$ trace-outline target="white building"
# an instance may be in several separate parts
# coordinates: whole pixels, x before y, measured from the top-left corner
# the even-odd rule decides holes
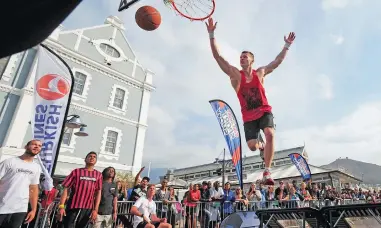
[[[112,166],[119,170],[136,172],[141,168],[146,133],[149,104],[151,93],[154,89],[152,82],[153,73],[145,68],[140,64],[125,35],[125,29],[121,20],[116,17],[108,17],[103,25],[66,31],[59,27],[54,32],[44,43],[63,58],[71,68],[75,77],[75,82],[69,114],[75,114],[80,116],[82,121],[87,124],[88,137],[78,137],[74,135],[75,131],[68,130],[64,135],[56,169],[56,175],[67,175],[72,169],[84,166],[84,156],[91,151],[98,152],[98,158],[97,169],[102,170],[106,167]],[[36,58],[37,48],[33,48],[0,60],[0,72],[1,76],[0,87],[0,152],[1,160],[14,156],[22,154],[24,145],[32,138],[32,134],[30,125],[33,99],[33,85],[38,59]]]
[[[187,181],[187,183],[200,183],[203,181],[208,181],[213,182],[218,180],[222,184],[222,175],[218,175],[222,166],[222,160],[218,161],[218,162],[183,168],[168,172],[167,177],[170,181],[179,179]],[[288,155],[292,153],[297,153],[303,156],[308,162],[308,155],[304,146],[275,152],[271,171],[273,179],[277,181],[289,181],[296,180],[300,183],[302,181],[300,173],[292,162]],[[324,183],[338,187],[345,183],[358,183],[362,180],[340,170],[330,170],[309,164],[312,175],[313,182]],[[262,178],[263,170],[263,162],[259,155],[244,157],[243,160],[243,182],[246,190],[250,184]],[[230,159],[225,161],[225,182],[229,181],[233,185],[238,185],[235,170]]]

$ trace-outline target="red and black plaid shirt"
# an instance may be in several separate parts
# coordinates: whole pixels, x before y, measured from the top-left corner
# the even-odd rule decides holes
[[[73,170],[70,175],[66,177],[62,184],[65,187],[71,190],[70,198],[69,199],[67,205],[69,209],[93,209],[94,203],[94,197],[95,191],[102,189],[102,173],[96,170],[90,171],[85,168],[79,168]]]

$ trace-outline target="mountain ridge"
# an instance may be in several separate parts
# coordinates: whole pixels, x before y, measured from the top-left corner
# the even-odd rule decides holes
[[[347,157],[348,158],[339,158],[332,162],[328,164],[319,167],[323,168],[337,170],[347,173],[353,176],[362,180],[364,184],[381,184],[381,166],[374,164],[360,161],[351,159]]]

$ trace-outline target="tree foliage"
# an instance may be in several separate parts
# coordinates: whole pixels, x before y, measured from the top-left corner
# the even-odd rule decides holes
[[[126,182],[127,183],[131,186],[134,182],[135,177],[131,174],[133,173],[129,171],[117,171],[116,174],[115,180],[118,181]]]

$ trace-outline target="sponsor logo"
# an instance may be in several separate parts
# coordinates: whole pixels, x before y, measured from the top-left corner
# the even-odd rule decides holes
[[[58,75],[54,74],[48,74],[43,76],[37,81],[35,90],[36,90],[40,97],[46,100],[56,100],[61,98],[68,94],[70,90],[70,86],[68,82],[62,77]]]
[[[234,138],[239,138],[239,132],[236,123],[235,119],[231,111],[227,109],[220,109],[220,107],[217,111],[217,116],[220,122],[222,129],[223,133],[225,136],[229,136],[231,140],[236,139]]]
[[[49,105],[42,104],[38,104],[35,108],[34,125],[33,134],[34,132],[34,138],[42,141],[43,143],[42,149],[40,155],[41,160],[48,171],[50,172],[52,167],[55,156],[55,152],[59,137],[60,128],[63,110],[61,105],[57,105],[53,104]]]
[[[80,180],[91,181],[96,182],[96,178],[92,177],[80,177]]]
[[[29,175],[33,174],[33,171],[27,169],[19,168],[15,170],[17,171],[15,172],[20,173],[22,173],[31,174]]]

